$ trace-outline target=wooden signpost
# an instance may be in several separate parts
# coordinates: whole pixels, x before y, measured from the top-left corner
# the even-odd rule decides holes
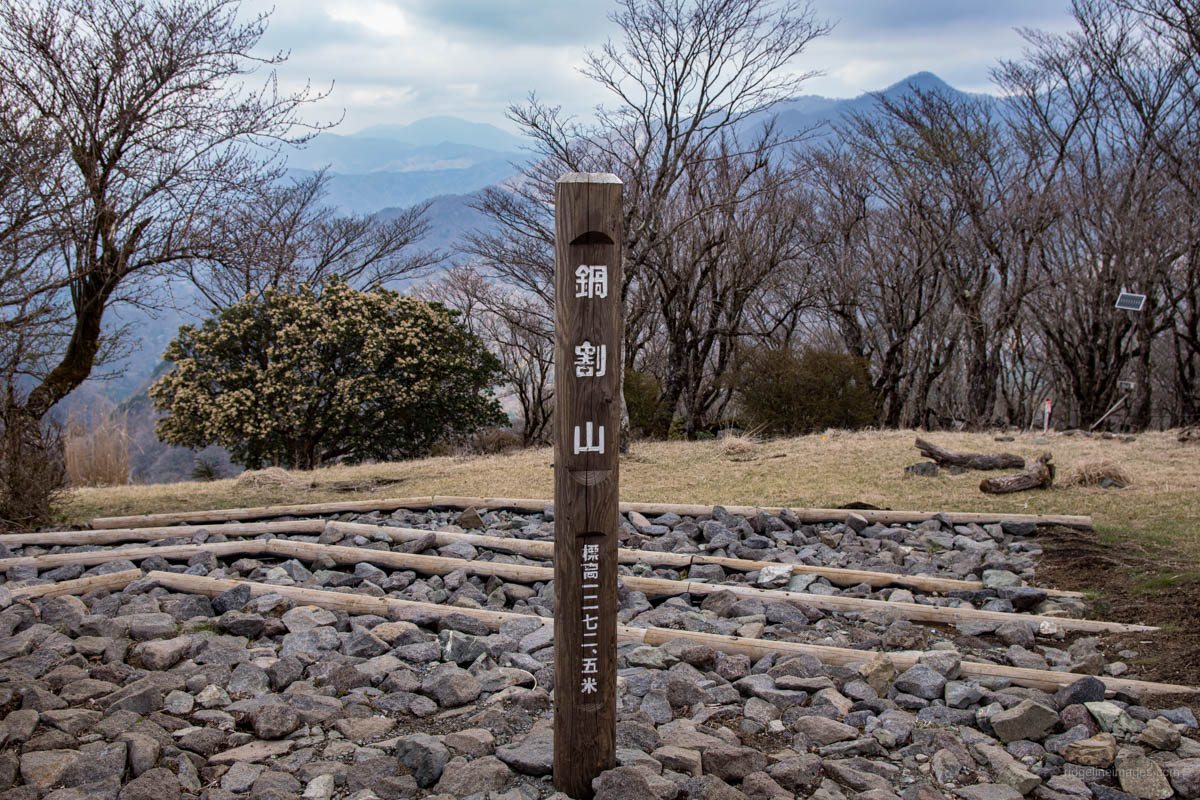
[[[608,173],[570,173],[556,183],[555,372],[555,596],[554,787],[574,798],[592,798],[591,781],[602,772],[615,766],[615,725],[619,412],[621,319],[621,181]]]

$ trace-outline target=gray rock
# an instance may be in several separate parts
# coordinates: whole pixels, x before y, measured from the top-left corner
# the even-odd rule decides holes
[[[470,673],[453,664],[446,664],[436,668],[427,675],[421,686],[422,693],[436,700],[442,708],[451,708],[461,706],[473,701],[479,696],[481,689],[479,681]]]
[[[220,594],[211,600],[212,609],[218,617],[229,611],[241,610],[250,600],[251,594],[250,585],[241,584]]]
[[[994,714],[990,718],[990,723],[998,738],[1005,743],[1024,739],[1035,741],[1044,737],[1059,720],[1059,715],[1055,710],[1027,698],[1014,707]]]
[[[1167,763],[1162,767],[1166,773],[1172,786],[1178,795],[1185,800],[1194,800],[1200,797],[1200,758],[1185,758]]]
[[[791,725],[792,729],[805,736],[814,743],[822,746],[855,739],[860,735],[858,729],[846,724],[820,716],[805,716],[797,718]]]
[[[680,790],[678,786],[644,766],[621,766],[603,772],[593,780],[592,785],[595,800],[674,800],[679,796]]]
[[[255,733],[260,739],[281,739],[287,736],[299,728],[301,721],[297,713],[291,706],[275,703],[261,707],[254,716],[253,725]]]
[[[1071,705],[1092,702],[1100,702],[1104,700],[1105,692],[1105,685],[1099,678],[1088,676],[1059,689],[1055,696],[1055,700],[1061,709]]]
[[[553,763],[553,730],[548,727],[534,727],[522,740],[496,749],[496,756],[511,768],[524,774],[538,776],[551,774]]]
[[[440,741],[427,734],[418,733],[402,737],[396,743],[395,754],[400,763],[407,767],[420,787],[427,788],[437,783],[442,776],[444,768],[450,759],[449,751]]]
[[[954,790],[955,794],[965,800],[1022,800],[1023,796],[1020,792],[1013,788],[1003,784],[984,783],[960,788]]]
[[[895,680],[893,686],[898,691],[928,700],[932,700],[942,697],[947,681],[945,677],[927,666],[917,664],[899,675]]]
[[[1165,800],[1174,796],[1171,786],[1159,765],[1144,755],[1133,750],[1123,749],[1117,753],[1115,765],[1116,773],[1122,790],[1141,800]]]
[[[133,780],[129,782],[121,789],[118,800],[180,800],[181,794],[180,782],[175,774],[171,770],[163,768],[149,769]]]
[[[457,799],[502,789],[512,777],[511,770],[503,763],[491,755],[468,761],[460,757],[448,763],[433,791],[449,794]]]
[[[768,766],[766,756],[754,749],[726,744],[719,744],[707,748],[703,751],[702,760],[705,773],[715,776],[725,781],[739,781],[750,773],[763,770]]]

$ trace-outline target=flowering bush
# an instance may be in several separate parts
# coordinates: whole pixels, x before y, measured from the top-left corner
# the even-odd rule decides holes
[[[326,282],[319,294],[307,286],[293,292],[270,290],[231,306],[199,327],[183,326],[163,356],[175,367],[150,387],[155,406],[167,412],[157,425],[158,436],[166,443],[195,447],[217,444],[228,449],[237,461],[252,469],[271,464],[305,470],[336,460],[393,459],[423,456],[439,440],[464,436],[480,428],[507,421],[492,393],[501,365],[456,319],[456,312],[388,290],[357,291],[338,279]]]

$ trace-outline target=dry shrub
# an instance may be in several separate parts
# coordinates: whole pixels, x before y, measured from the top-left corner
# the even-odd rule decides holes
[[[12,528],[24,529],[48,522],[51,518],[51,505],[59,499],[66,485],[66,474],[62,454],[62,434],[57,425],[29,419],[11,405],[6,412],[0,404],[0,531]]]
[[[310,488],[312,482],[293,475],[279,467],[272,466],[261,470],[247,470],[237,477],[235,484],[241,488],[283,488],[300,490]]]
[[[731,430],[721,431],[718,441],[719,451],[723,457],[745,457],[754,455],[763,441],[755,432],[745,433],[736,433]]]
[[[1118,482],[1126,487],[1132,484],[1132,479],[1129,474],[1117,461],[1106,459],[1093,459],[1078,463],[1072,470],[1066,481],[1062,485],[1066,487],[1090,487],[1099,486],[1102,481],[1106,479]]]
[[[67,424],[63,453],[69,483],[73,487],[117,486],[129,484],[131,463],[130,454],[130,438],[126,413],[113,411],[105,402],[84,412],[72,412]]]
[[[522,438],[510,429],[499,427],[488,427],[475,432],[470,438],[467,449],[474,454],[488,455],[508,452],[522,449]]]

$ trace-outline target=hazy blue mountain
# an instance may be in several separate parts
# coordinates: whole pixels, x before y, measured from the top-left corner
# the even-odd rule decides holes
[[[443,142],[450,142],[501,151],[519,150],[523,143],[521,138],[490,124],[470,122],[453,116],[433,116],[405,125],[388,124],[371,126],[356,132],[355,137],[381,138],[418,146],[439,144]]]
[[[384,208],[410,206],[436,196],[451,194],[466,194],[503,181],[518,172],[507,158],[500,157],[460,168],[416,169],[401,172],[383,171],[356,173],[331,172],[325,200],[328,204],[345,213],[374,213]],[[289,170],[289,174],[299,177],[307,172],[302,170]]]

